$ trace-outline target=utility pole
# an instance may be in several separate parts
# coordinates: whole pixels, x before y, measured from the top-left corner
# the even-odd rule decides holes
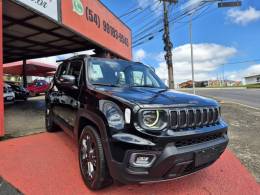
[[[164,19],[164,32],[163,36],[164,46],[164,51],[166,52],[165,57],[166,62],[168,69],[168,84],[170,89],[174,89],[175,85],[174,84],[173,69],[172,54],[172,50],[173,46],[170,39],[169,24],[168,13],[167,2],[170,3],[177,3],[177,0],[163,0]]]

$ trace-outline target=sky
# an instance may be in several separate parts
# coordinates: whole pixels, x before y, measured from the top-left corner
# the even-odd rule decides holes
[[[177,84],[191,79],[190,45],[189,32],[189,15],[181,19],[177,17],[185,11],[183,10],[195,11],[192,15],[193,20],[192,25],[192,37],[194,52],[194,58],[195,80],[199,81],[203,80],[218,79],[242,80],[244,76],[260,74],[260,0],[242,0],[242,6],[234,8],[218,8],[216,3],[207,3],[200,10],[196,10],[202,0],[180,0],[176,5],[169,7],[169,17],[172,22],[170,24],[170,35],[173,46],[174,77]],[[138,40],[144,36],[152,32],[158,32],[162,27],[162,16],[163,10],[159,0],[130,0],[126,1],[118,0],[101,0],[107,7],[119,17],[132,11],[133,12],[121,18],[132,30],[134,44],[133,53],[133,59],[154,66],[158,75],[163,79],[167,79],[167,68],[164,59],[164,47],[162,39],[162,32],[151,34],[155,37],[149,41],[145,39]],[[139,45],[137,43],[145,42]]]
[[[193,13],[194,20],[192,24],[194,55],[195,65],[195,80],[206,80],[210,79],[223,78],[223,72],[225,79],[240,80],[245,76],[256,74],[260,74],[260,0],[242,0],[242,7],[230,8],[218,8],[216,3],[210,3],[202,10]],[[162,17],[162,6],[158,4],[158,0],[134,0],[124,1],[124,5],[121,0],[102,0],[102,2],[110,8],[116,15],[121,16],[134,8],[139,7],[143,8],[143,13],[136,16],[139,10],[121,19],[128,24],[132,30],[134,38],[145,24]],[[173,50],[174,74],[177,83],[191,79],[191,74],[189,28],[189,15],[181,20],[174,23],[170,23],[170,34],[174,49]],[[164,47],[162,39],[162,33],[158,33],[152,40],[133,48],[134,59],[145,63],[154,66],[158,75],[163,79],[167,79],[167,72],[166,65],[164,61]],[[175,16],[186,8],[191,5],[198,6],[198,0],[180,0],[170,11],[170,17]],[[235,63],[233,62],[251,61],[247,63]],[[139,38],[146,34],[142,32]],[[150,6],[147,10],[147,6]]]

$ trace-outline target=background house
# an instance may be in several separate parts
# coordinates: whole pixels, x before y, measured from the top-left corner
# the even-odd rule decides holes
[[[260,84],[260,74],[256,75],[254,75],[245,77],[245,82],[247,85],[250,84]]]

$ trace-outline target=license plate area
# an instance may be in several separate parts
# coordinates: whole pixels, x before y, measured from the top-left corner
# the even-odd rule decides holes
[[[196,152],[195,155],[195,167],[199,167],[200,166],[211,162],[217,159],[218,158],[220,153],[219,152],[217,148],[213,147],[209,148],[207,148]]]

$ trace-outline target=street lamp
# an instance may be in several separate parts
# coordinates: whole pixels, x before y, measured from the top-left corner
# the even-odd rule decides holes
[[[193,49],[192,34],[192,14],[194,13],[191,13],[190,16],[189,28],[190,42],[191,56],[191,60],[192,76],[192,80],[193,92],[194,96],[196,93],[195,86],[196,88],[194,78],[194,62],[193,53]]]
[[[189,29],[190,41],[191,57],[192,76],[192,82],[193,90],[193,94],[196,94],[195,84],[194,77],[194,63],[193,50],[192,33],[192,17],[194,12],[193,12],[191,13],[190,14]],[[230,7],[234,7],[241,6],[241,1],[240,1],[236,0],[238,1],[228,2],[219,2],[218,5],[219,8]],[[201,3],[204,2],[202,3],[211,2],[215,2],[220,0],[203,0],[205,1],[201,1]],[[223,76],[224,78],[224,74],[223,72]]]

